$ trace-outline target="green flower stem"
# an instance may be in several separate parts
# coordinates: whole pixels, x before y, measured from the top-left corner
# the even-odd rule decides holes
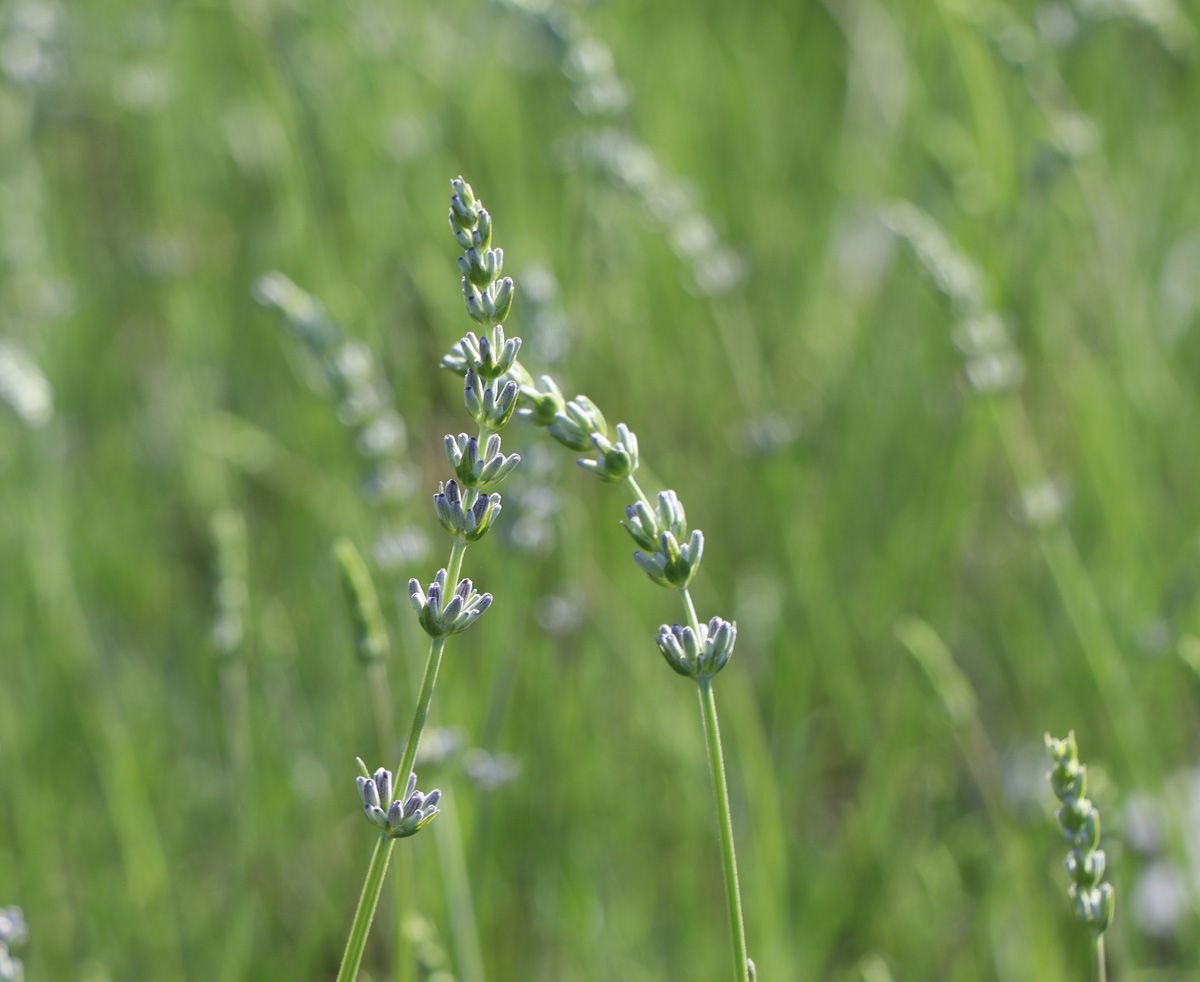
[[[395,772],[398,787],[403,787],[414,767],[420,740],[426,723],[434,689],[440,669],[445,645],[445,638],[436,638],[431,640],[429,655],[426,664],[417,705],[401,762]],[[452,552],[451,560],[460,570],[465,546],[457,542]],[[457,571],[448,574],[448,582],[454,582],[453,577],[457,575]]]
[[[1104,938],[1102,933],[1096,936],[1095,950],[1096,954],[1097,972],[1097,978],[1098,982],[1107,982],[1106,960]]]
[[[395,842],[385,834],[379,837],[372,855],[337,978],[337,982],[352,982],[357,976]]]
[[[700,701],[716,803],[731,936],[734,954],[735,979],[748,982],[748,956],[729,796],[715,697],[711,678],[698,679]],[[689,589],[685,586],[678,590],[691,627],[698,636],[700,632],[699,621]]]
[[[653,507],[650,501],[637,481],[632,475],[626,478],[626,483],[636,496],[645,506],[653,511]]]
[[[716,803],[734,961],[734,978],[740,982],[749,982],[748,957],[728,789],[726,778],[716,703],[711,679],[700,679],[698,683],[700,701]]]

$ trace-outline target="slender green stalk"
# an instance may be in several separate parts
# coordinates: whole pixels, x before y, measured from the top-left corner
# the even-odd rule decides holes
[[[748,955],[730,804],[715,696],[710,678],[698,679],[700,702],[716,805],[731,936],[734,956],[734,978],[745,982],[749,980]],[[693,601],[687,586],[679,590],[692,629],[699,634],[700,628]]]
[[[748,956],[729,798],[715,697],[710,679],[698,680],[700,701],[718,818],[718,830],[720,839],[734,961],[734,979],[749,982]]]
[[[338,982],[351,982],[356,979],[366,942],[373,920],[395,842],[385,833],[378,842],[372,855],[337,978]],[[431,639],[430,649],[424,672],[417,706],[401,763],[395,773],[406,777],[412,770],[432,699],[433,692],[440,669],[445,642],[444,638]],[[452,548],[450,562],[457,572],[461,567],[465,546],[457,541]]]
[[[1103,933],[1096,936],[1095,946],[1097,973],[1097,978],[1098,982],[1107,982],[1107,977],[1105,947]]]
[[[372,855],[337,978],[337,982],[350,982],[357,978],[367,939],[385,879],[395,841],[385,833],[378,838]]]
[[[445,638],[436,638],[431,640],[430,649],[425,668],[417,705],[401,762],[396,770],[396,775],[403,775],[405,780],[413,769],[421,737],[426,723],[434,689],[440,669],[445,643]],[[457,566],[461,568],[463,550],[457,542],[454,548],[458,551]],[[454,558],[452,551],[452,563]]]

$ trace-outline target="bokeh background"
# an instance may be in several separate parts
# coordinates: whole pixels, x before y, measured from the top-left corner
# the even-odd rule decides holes
[[[1114,979],[1196,978],[1200,864],[1197,708],[1200,703],[1200,372],[1199,12],[1176,0],[827,0],[809,3],[304,0],[4,0],[0,29],[0,904],[21,904],[31,929],[23,954],[29,979],[322,979],[334,974],[373,839],[356,803],[354,755],[387,756],[353,635],[330,547],[346,535],[368,556],[390,628],[385,705],[406,720],[424,650],[402,584],[446,561],[427,496],[447,470],[440,439],[465,427],[458,382],[436,362],[469,324],[445,220],[449,178],[463,172],[490,208],[519,294],[512,320],[531,370],[548,370],[638,432],[648,488],[675,487],[709,544],[695,591],[701,615],[737,618],[740,648],[719,683],[752,952],[763,979],[1077,979],[1087,972],[1088,942],[1071,915],[1045,774],[1042,731],[1076,729],[1101,814],[1119,911],[1108,941]],[[446,813],[403,852],[367,952],[371,979],[702,980],[724,978],[728,946],[710,790],[693,688],[663,665],[652,636],[677,608],[630,563],[620,492],[594,482],[534,429],[506,437],[527,459],[507,488],[500,532],[469,552],[467,572],[498,598],[482,625],[449,647],[421,782],[448,792]]]

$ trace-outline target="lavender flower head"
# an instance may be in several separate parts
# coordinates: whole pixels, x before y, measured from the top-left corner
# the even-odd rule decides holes
[[[410,773],[403,795],[393,800],[393,779],[391,771],[381,767],[371,775],[360,757],[358,764],[363,773],[356,780],[365,815],[372,824],[378,827],[390,838],[404,838],[413,835],[431,822],[438,812],[441,790],[435,789],[426,794],[416,790],[417,778],[415,772]]]

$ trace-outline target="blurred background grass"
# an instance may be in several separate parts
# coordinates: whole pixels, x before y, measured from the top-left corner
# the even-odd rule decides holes
[[[440,437],[464,426],[458,383],[435,362],[466,327],[445,217],[448,177],[464,172],[491,209],[519,291],[515,318],[530,369],[546,367],[637,431],[651,473],[679,491],[708,541],[699,612],[738,618],[740,650],[719,684],[752,949],[763,979],[1053,979],[1082,977],[1087,943],[1071,919],[1043,774],[1041,732],[1076,728],[1103,816],[1119,913],[1108,943],[1115,979],[1187,979],[1199,972],[1200,771],[1195,770],[1200,649],[1200,464],[1196,452],[1200,246],[1195,9],[1144,0],[636,4],[270,0],[6,0],[0,12],[0,393],[16,412],[0,414],[0,899],[26,909],[31,979],[331,978],[372,844],[352,788],[354,755],[380,755],[330,547],[344,533],[372,555],[394,642],[387,661],[394,713],[406,719],[423,650],[400,584],[445,562],[425,493],[446,473]],[[372,979],[411,977],[396,940],[420,949],[420,976],[506,979],[720,979],[728,958],[715,830],[693,692],[656,655],[652,632],[676,608],[630,564],[617,496],[522,427],[512,434],[527,459],[506,497],[505,534],[469,552],[467,573],[498,595],[492,613],[449,652],[433,721],[464,748],[421,770],[451,795],[436,837],[407,848],[405,924],[389,891],[367,955]],[[276,268],[313,293],[388,385],[367,416],[394,426],[375,456],[355,449],[353,413],[314,354],[251,299],[257,278]],[[473,899],[478,938],[463,926],[460,864]]]

